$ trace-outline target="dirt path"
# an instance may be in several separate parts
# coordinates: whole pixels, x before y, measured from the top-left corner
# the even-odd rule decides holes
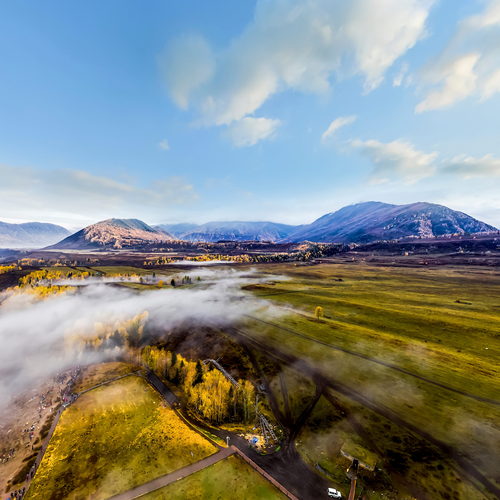
[[[429,378],[415,373],[388,362],[359,353],[315,338],[303,333],[281,325],[263,320],[254,316],[246,315],[249,318],[253,320],[281,330],[307,340],[324,346],[365,360],[385,367],[404,374],[454,393],[485,403],[500,406],[500,401],[480,396],[452,387]]]
[[[165,475],[159,477],[155,479],[126,492],[111,497],[110,500],[132,500],[164,487],[176,481],[184,478],[190,475],[200,471],[232,455],[237,451],[230,447],[228,448],[223,448],[216,453],[199,461]]]

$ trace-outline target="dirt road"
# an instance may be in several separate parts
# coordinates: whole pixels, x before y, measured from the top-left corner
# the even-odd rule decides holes
[[[206,468],[222,460],[235,453],[235,450],[231,448],[223,448],[216,453],[199,461],[165,475],[159,477],[155,479],[126,492],[113,496],[108,500],[130,500],[138,498],[146,494],[164,487],[174,482]]]

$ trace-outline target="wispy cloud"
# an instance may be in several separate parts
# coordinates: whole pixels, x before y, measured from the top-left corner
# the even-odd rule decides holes
[[[394,87],[407,86],[411,83],[412,79],[410,75],[409,74],[409,67],[408,63],[404,62],[401,66],[399,70],[393,78],[393,82],[392,83]]]
[[[91,218],[106,217],[113,215],[141,217],[173,205],[188,203],[197,197],[193,187],[181,178],[175,176],[157,180],[146,186],[118,181],[108,177],[98,176],[82,170],[63,169],[41,170],[28,167],[14,167],[0,164],[0,211],[4,217],[39,219],[38,214],[43,211],[45,219],[77,222],[78,220],[87,221]]]
[[[323,93],[330,89],[332,79],[356,75],[363,76],[365,91],[370,91],[381,83],[388,68],[424,36],[427,17],[435,0],[354,0],[350,2],[333,2],[329,0],[270,0],[257,2],[253,21],[224,48],[215,52],[201,36],[183,36],[171,42],[160,61],[173,102],[183,109],[192,108],[199,114],[201,123],[208,125],[229,125],[252,116],[271,96],[289,89],[302,92]]]
[[[457,175],[465,179],[468,179],[478,177],[500,177],[500,158],[497,158],[491,155],[486,155],[482,157],[476,157],[464,155],[460,155],[452,158],[446,161],[443,170],[444,172]]]
[[[158,144],[158,146],[161,150],[166,151],[167,151],[170,149],[170,145],[167,139],[162,139]]]
[[[490,155],[479,157],[460,155],[450,158],[440,158],[438,152],[427,153],[419,150],[410,142],[400,139],[385,143],[373,139],[367,140],[356,139],[349,142],[351,146],[361,151],[363,155],[369,159],[373,167],[371,177],[374,182],[381,183],[396,179],[400,179],[408,183],[413,183],[425,178],[431,177],[438,174],[451,175],[464,179],[486,177],[500,177],[500,159]]]
[[[433,175],[435,171],[435,161],[438,156],[436,152],[430,153],[425,153],[416,149],[411,143],[400,139],[385,143],[373,139],[364,141],[358,139],[351,141],[351,145],[360,150],[362,154],[370,160],[374,168],[372,174],[372,180],[375,182],[386,182],[395,177],[401,178],[406,182],[412,183],[429,176]]]
[[[350,116],[338,117],[332,121],[321,137],[322,142],[327,142],[327,140],[331,138],[339,129],[347,125],[351,124],[355,122],[357,118],[354,114]]]
[[[235,147],[246,147],[255,145],[259,141],[272,137],[279,126],[281,122],[275,119],[263,118],[246,117],[233,123],[227,129],[227,135]]]
[[[460,22],[454,35],[447,46],[438,57],[424,68],[421,77],[423,85],[430,87],[422,101],[416,107],[416,113],[446,108],[468,97],[474,96],[482,100],[488,99],[500,91],[500,0],[489,0],[481,13],[467,17]]]

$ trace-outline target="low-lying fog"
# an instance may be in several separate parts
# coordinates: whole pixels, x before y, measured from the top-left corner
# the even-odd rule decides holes
[[[148,331],[162,331],[183,324],[210,324],[222,327],[237,321],[245,314],[270,313],[270,305],[241,289],[242,285],[264,280],[256,274],[247,270],[243,273],[232,269],[197,269],[184,275],[189,275],[193,280],[194,286],[147,290],[139,292],[125,287],[110,286],[105,283],[115,280],[93,278],[88,280],[75,280],[74,284],[88,284],[75,292],[52,296],[44,300],[37,299],[33,294],[5,292],[0,296],[0,414],[8,407],[9,399],[19,394],[36,382],[75,364],[96,361],[104,357],[106,353],[83,353],[73,349],[68,349],[66,340],[74,334],[91,337],[95,334],[96,328],[109,327],[148,311]]]

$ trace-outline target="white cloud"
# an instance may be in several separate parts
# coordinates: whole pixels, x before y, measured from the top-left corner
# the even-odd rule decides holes
[[[170,149],[170,145],[167,139],[162,139],[158,144],[158,146],[161,150],[166,151]]]
[[[475,91],[477,83],[477,77],[474,68],[480,58],[479,54],[470,53],[458,58],[445,65],[441,66],[438,73],[435,77],[435,81],[440,82],[441,86],[436,90],[429,92],[425,99],[416,106],[416,113],[448,107],[456,102],[465,98]]]
[[[434,0],[352,0],[348,2],[337,0],[262,0],[257,3],[253,20],[242,33],[214,55],[207,42],[198,37],[184,37],[172,43],[167,50],[161,64],[165,70],[167,84],[174,101],[182,108],[192,105],[201,116],[201,123],[208,125],[227,125],[253,114],[274,94],[291,89],[303,92],[324,93],[330,89],[331,79],[359,75],[364,79],[365,90],[369,91],[381,83],[386,70],[403,54],[425,35],[425,23]]]
[[[446,108],[472,95],[482,100],[488,99],[500,91],[500,0],[489,0],[481,13],[464,19],[459,24],[456,32],[446,47],[436,59],[425,67],[421,75],[423,84],[429,88],[423,99],[416,107],[416,112],[421,112]]]
[[[215,61],[210,46],[201,36],[195,35],[186,35],[178,38],[170,43],[160,60],[160,65],[162,70],[172,99],[181,109],[186,109],[194,91],[209,80],[213,74],[215,66]]]
[[[388,181],[395,176],[400,178],[409,183],[412,183],[429,176],[433,175],[435,171],[435,167],[434,163],[437,157],[437,152],[425,153],[418,150],[410,143],[400,139],[387,143],[383,143],[376,140],[355,140],[351,141],[352,146],[358,149],[370,160],[374,167],[372,175],[373,181],[379,183]]]
[[[233,123],[227,128],[227,135],[236,147],[246,147],[255,145],[259,141],[272,137],[281,122],[275,119],[263,118],[246,117]]]
[[[399,178],[410,184],[425,178],[440,174],[452,175],[464,179],[485,177],[487,178],[500,177],[500,159],[490,154],[482,157],[475,157],[461,154],[451,158],[440,158],[437,152],[426,153],[416,149],[414,145],[401,139],[386,143],[375,140],[363,140],[357,139],[350,141],[350,145],[360,150],[363,155],[369,159],[373,166],[372,180],[377,183],[383,183],[395,178]]]
[[[466,179],[477,177],[500,177],[500,158],[496,158],[491,155],[486,155],[482,157],[475,157],[464,155],[460,155],[444,162],[443,171],[447,173],[454,174]]]
[[[336,133],[339,129],[356,121],[357,117],[354,115],[349,116],[339,117],[332,121],[321,137],[322,141],[325,142]]]
[[[14,217],[18,219],[38,220],[40,212],[43,211],[44,219],[73,224],[80,220],[85,221],[92,219],[113,216],[125,216],[142,217],[156,213],[158,209],[189,202],[197,197],[193,187],[182,179],[176,176],[157,180],[145,187],[130,183],[121,182],[107,177],[95,175],[85,171],[68,169],[41,170],[28,167],[14,167],[0,164],[0,212],[3,217]]]
[[[409,71],[409,67],[408,63],[404,62],[401,66],[399,70],[396,74],[393,79],[392,85],[395,87],[399,87],[403,85],[408,86],[411,82],[411,77],[408,73]]]

